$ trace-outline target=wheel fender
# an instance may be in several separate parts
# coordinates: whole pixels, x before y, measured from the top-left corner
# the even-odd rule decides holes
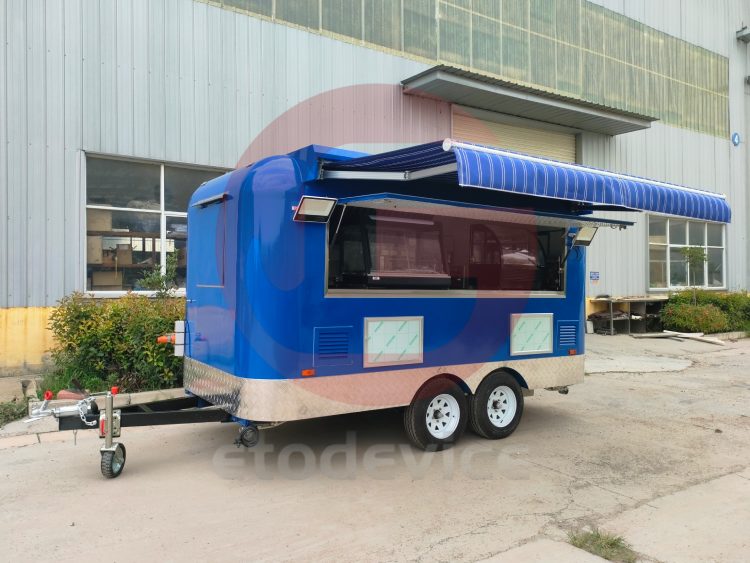
[[[458,385],[462,391],[468,395],[472,395],[472,391],[466,382],[461,378],[453,374],[447,373],[439,374],[430,378],[421,385],[414,394],[412,398],[412,403],[417,398],[426,386],[436,380],[445,379],[443,380],[449,381]]]

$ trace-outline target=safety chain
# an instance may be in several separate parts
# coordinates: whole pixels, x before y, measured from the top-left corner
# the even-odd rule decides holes
[[[98,424],[98,420],[91,421],[89,422],[86,418],[86,412],[90,404],[90,403],[94,401],[94,397],[88,397],[85,399],[81,400],[77,403],[80,418],[83,423],[87,426],[92,427]]]

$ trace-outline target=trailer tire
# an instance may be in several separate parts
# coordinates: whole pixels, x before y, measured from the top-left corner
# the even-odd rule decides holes
[[[114,450],[106,450],[101,452],[101,471],[103,476],[110,479],[118,477],[123,471],[126,459],[126,450],[124,445],[120,443],[117,443]]]
[[[468,418],[468,402],[462,389],[455,383],[447,378],[439,378],[427,382],[417,393],[411,403],[406,409],[404,415],[405,428],[409,439],[414,446],[420,449],[428,451],[440,451],[456,442],[465,431]]]
[[[473,431],[480,436],[487,439],[504,439],[514,432],[520,422],[523,411],[524,401],[520,386],[516,380],[510,373],[503,371],[497,371],[487,375],[480,384],[476,392],[470,399],[470,424]]]

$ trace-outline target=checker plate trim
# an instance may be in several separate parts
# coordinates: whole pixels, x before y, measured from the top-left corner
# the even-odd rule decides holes
[[[258,379],[238,377],[191,358],[185,358],[184,383],[187,390],[235,416],[248,420],[270,422],[289,421],[404,406],[410,403],[418,389],[429,379],[442,374],[452,374],[462,379],[473,393],[488,373],[506,367],[519,373],[527,384],[529,390],[572,385],[584,381],[584,355],[571,356],[540,358],[384,371],[373,371],[344,375],[286,379]]]

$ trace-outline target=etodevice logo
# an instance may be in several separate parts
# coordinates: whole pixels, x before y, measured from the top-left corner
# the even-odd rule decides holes
[[[214,471],[222,478],[230,480],[254,479],[265,480],[301,480],[319,478],[334,480],[372,479],[379,480],[410,479],[414,480],[433,479],[449,480],[457,477],[475,480],[525,480],[529,478],[528,468],[521,458],[528,453],[526,446],[491,447],[485,443],[472,443],[438,452],[416,450],[412,445],[404,443],[374,443],[371,435],[358,438],[358,432],[348,431],[343,442],[334,440],[325,445],[294,442],[285,443],[283,437],[273,443],[269,442],[265,432],[261,432],[260,441],[250,449],[225,445],[216,449],[212,460]]]

